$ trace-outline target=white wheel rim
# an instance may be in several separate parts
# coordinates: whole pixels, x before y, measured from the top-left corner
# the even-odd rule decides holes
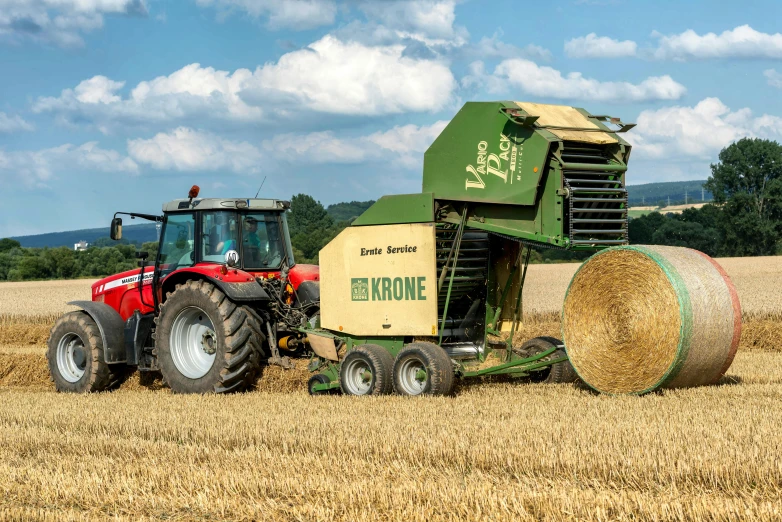
[[[352,395],[365,395],[370,393],[372,385],[372,371],[369,365],[363,360],[357,357],[348,361],[343,371],[343,383],[347,392]]]
[[[216,356],[217,338],[212,321],[204,311],[198,307],[192,306],[182,310],[173,321],[170,339],[170,350],[175,367],[186,377],[192,379],[197,379],[206,375],[213,366]]]
[[[67,381],[71,383],[78,382],[83,376],[85,372],[87,352],[81,339],[76,333],[66,333],[60,340],[58,344],[56,356],[57,367],[61,376]]]
[[[425,390],[428,379],[428,373],[423,362],[415,358],[408,358],[400,363],[398,370],[398,381],[402,392],[407,395],[417,395],[422,394]],[[426,376],[423,380],[418,377],[422,371]]]

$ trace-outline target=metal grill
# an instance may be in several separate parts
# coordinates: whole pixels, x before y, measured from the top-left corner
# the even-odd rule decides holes
[[[446,337],[450,342],[471,340],[477,325],[484,321],[486,284],[489,252],[489,233],[466,229],[463,235],[456,265],[449,307],[443,332],[444,342]],[[436,263],[438,277],[447,261],[458,229],[443,225],[438,225],[436,231]],[[442,315],[444,310],[453,257],[447,267],[445,281],[438,295],[438,326],[442,325]]]
[[[585,248],[627,244],[627,193],[621,178],[627,166],[609,158],[602,146],[585,143],[565,142],[561,153],[563,181],[568,193],[568,213],[566,217],[566,229],[568,230],[571,246]]]

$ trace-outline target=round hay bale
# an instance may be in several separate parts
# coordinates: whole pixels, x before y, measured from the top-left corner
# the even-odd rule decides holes
[[[563,308],[562,335],[570,361],[582,380],[597,391],[618,394],[642,394],[661,388],[688,387],[716,383],[729,367],[739,344],[741,329],[741,310],[737,292],[726,272],[710,256],[688,248],[635,245],[609,248],[589,258],[579,269],[569,284]]]

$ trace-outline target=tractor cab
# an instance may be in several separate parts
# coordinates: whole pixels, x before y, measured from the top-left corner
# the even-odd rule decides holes
[[[291,267],[294,263],[285,214],[289,204],[283,201],[264,199],[209,199],[175,200],[163,206],[164,215],[157,263],[161,279],[176,270],[201,264],[225,264],[251,273],[280,271],[283,265]]]

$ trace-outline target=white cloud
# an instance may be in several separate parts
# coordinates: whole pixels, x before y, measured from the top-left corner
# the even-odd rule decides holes
[[[431,125],[418,126],[412,125],[398,126],[366,136],[339,136],[332,131],[305,133],[287,133],[277,135],[257,145],[244,141],[233,141],[209,132],[182,127],[167,133],[159,133],[149,139],[128,139],[128,155],[136,164],[149,166],[157,170],[194,171],[229,171],[237,173],[254,173],[283,164],[339,164],[382,163],[386,165],[398,164],[404,168],[420,168],[425,151],[446,125],[447,121],[439,121]]]
[[[184,127],[180,127],[169,133],[159,133],[149,139],[133,139],[128,141],[128,154],[138,163],[148,165],[158,170],[201,171],[215,171],[228,170],[238,173],[255,173],[261,169],[264,156],[258,148],[246,142],[232,141],[213,134]]]
[[[333,131],[299,134],[284,134],[265,141],[262,146],[266,152],[281,162],[321,164],[332,163],[343,164],[373,162],[382,162],[386,164],[397,164],[405,168],[422,168],[423,154],[448,123],[447,121],[438,121],[432,124],[420,126],[412,125],[397,126],[385,131],[379,131],[368,136],[352,137],[337,137]]]
[[[685,158],[714,161],[722,148],[744,137],[756,137],[772,139],[779,139],[782,135],[782,118],[769,115],[753,117],[751,110],[747,108],[732,111],[717,98],[706,98],[693,107],[676,106],[644,111],[638,117],[636,127],[624,136],[634,145],[634,154],[643,158],[664,158],[668,159]]]
[[[405,57],[403,45],[369,46],[358,43],[346,43],[327,35],[309,47],[283,55],[277,63],[268,63],[252,71],[241,68],[232,73],[192,63],[171,74],[138,83],[126,97],[120,92],[125,84],[99,75],[84,81],[73,89],[64,89],[58,97],[41,97],[32,105],[35,113],[51,112],[72,123],[91,122],[106,133],[129,123],[144,126],[169,122],[202,126],[210,122],[273,122],[282,119],[295,119],[305,110],[323,113],[367,116],[417,111],[437,111],[449,103],[456,83],[449,68],[440,61]]]
[[[58,172],[86,171],[117,172],[133,174],[138,173],[138,165],[132,160],[116,151],[100,148],[96,142],[88,142],[80,146],[65,144],[57,147],[33,151],[0,151],[0,182],[4,180],[11,180],[29,187],[42,186]]]
[[[215,6],[219,13],[219,18],[223,19],[236,11],[244,12],[254,18],[267,18],[269,28],[276,29],[285,28],[299,30],[304,30],[332,24],[334,22],[337,9],[336,2],[332,0],[197,0],[198,5],[205,7]]]
[[[743,25],[731,30],[726,30],[720,34],[708,33],[700,35],[691,29],[675,35],[663,35],[655,31],[652,36],[657,37],[659,41],[658,47],[653,52],[653,56],[658,59],[688,60],[693,59],[746,58],[765,58],[778,59],[782,58],[782,33],[769,34],[757,31],[748,25]]]
[[[502,30],[498,30],[490,37],[482,37],[478,43],[469,46],[469,54],[473,55],[481,59],[492,58],[524,58],[532,60],[545,61],[551,60],[552,54],[549,50],[534,44],[529,44],[524,47],[520,47],[501,41],[504,34]]]
[[[64,89],[58,97],[40,97],[33,105],[33,111],[38,113],[52,112],[71,122],[94,122],[103,132],[109,132],[113,126],[119,126],[131,123],[139,125],[204,118],[220,120],[259,120],[262,115],[261,109],[247,106],[237,95],[243,84],[252,74],[248,69],[239,69],[232,74],[195,63],[184,67],[168,76],[162,76],[149,81],[142,81],[133,89],[128,97],[123,97],[119,91],[125,83],[98,76],[83,81],[73,89]]]
[[[400,45],[380,46],[373,47],[354,42],[343,42],[331,36],[326,36],[305,49],[286,54],[275,64],[267,64],[255,71],[252,81],[256,99],[264,97],[268,93],[284,94],[310,109],[320,112],[359,115],[373,115],[420,111],[433,111],[441,109],[449,102],[456,83],[449,68],[440,61],[403,57],[404,46]]]
[[[594,32],[585,36],[572,39],[566,42],[564,48],[566,55],[572,58],[608,58],[631,57],[636,55],[637,50],[637,46],[636,42],[630,40],[620,41],[608,37],[598,36]]]
[[[769,85],[778,88],[782,88],[782,73],[777,72],[775,69],[769,69],[764,71],[764,75],[767,79]]]
[[[377,21],[386,27],[399,32],[400,36],[405,36],[424,41],[444,43],[456,40],[463,40],[464,35],[463,31],[454,27],[456,2],[452,0],[389,0],[385,1],[365,1],[360,3],[359,7],[365,14],[369,18]]]
[[[529,95],[547,98],[596,101],[617,103],[640,102],[658,100],[673,100],[681,98],[687,89],[669,76],[650,77],[637,84],[626,82],[604,82],[585,77],[579,72],[572,72],[565,75],[553,68],[546,66],[540,66],[530,60],[520,59],[509,59],[500,63],[491,75],[484,73],[482,63],[472,64],[470,74],[461,81],[466,86],[482,85],[492,92],[503,92],[514,86]]]
[[[18,115],[10,116],[3,112],[0,112],[0,133],[10,133],[20,131],[34,131],[34,126],[19,116]]]
[[[121,98],[114,93],[123,87],[125,82],[116,82],[99,75],[79,83],[74,90],[74,96],[77,101],[87,104],[107,104],[119,101]]]
[[[83,45],[82,34],[103,27],[103,15],[109,14],[146,16],[147,10],[145,0],[0,0],[0,38],[16,43],[27,40],[43,43],[52,43],[65,47]]]

